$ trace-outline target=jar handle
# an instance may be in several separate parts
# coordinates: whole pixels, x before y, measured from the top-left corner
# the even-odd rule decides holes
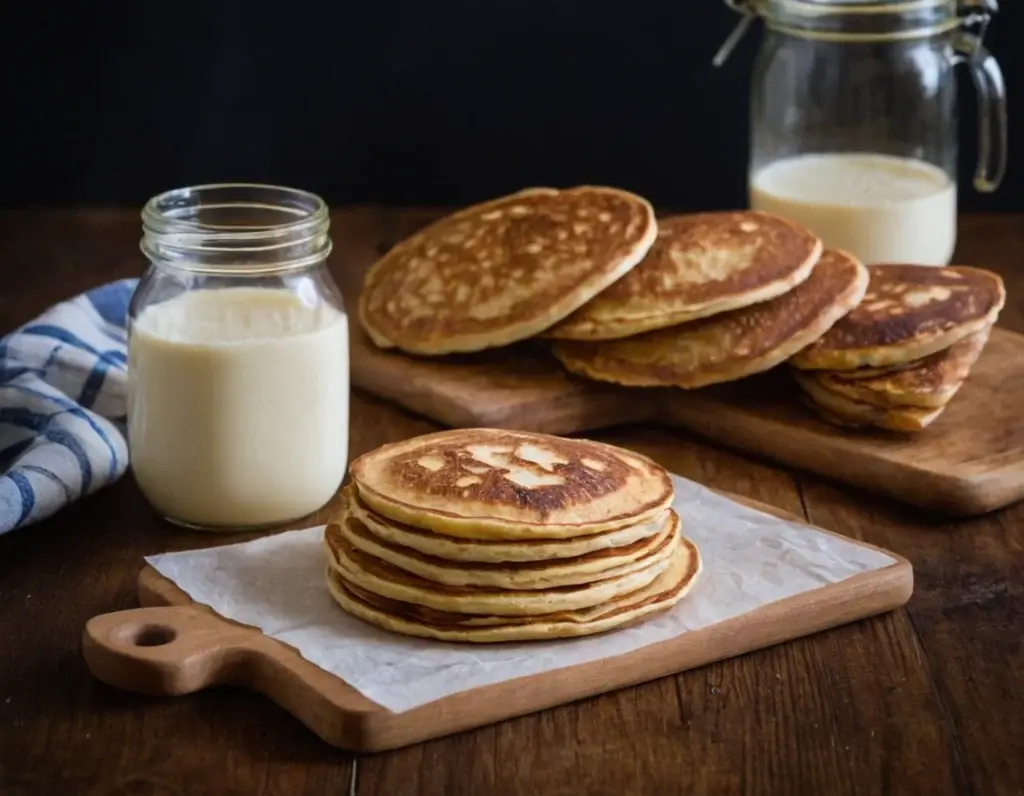
[[[755,4],[755,0],[725,0],[726,4],[733,10],[742,16],[735,27],[716,52],[712,61],[713,66],[717,68],[723,66],[734,50],[745,36],[758,14]]]
[[[981,12],[969,15],[954,42],[955,62],[967,64],[978,97],[979,145],[978,159],[973,182],[975,189],[985,193],[994,192],[999,186],[1005,173],[1007,163],[1008,131],[1005,85],[1002,72],[997,61],[983,45],[982,40],[988,21],[988,13]]]

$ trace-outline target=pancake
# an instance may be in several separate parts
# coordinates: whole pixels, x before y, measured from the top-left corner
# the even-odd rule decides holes
[[[868,280],[867,269],[846,252],[825,250],[808,279],[780,297],[731,312],[621,340],[593,342],[559,341],[554,346],[554,353],[569,370],[589,378],[631,386],[675,386],[689,389],[735,380],[775,367],[819,338],[862,299]]]
[[[500,540],[573,538],[635,525],[662,513],[671,503],[674,490],[667,472],[653,461],[633,452],[594,441],[507,430],[478,428],[445,431],[385,445],[356,459],[349,469],[360,498],[371,510],[392,521],[454,537]]]
[[[821,373],[829,373],[841,376],[844,380],[873,379],[882,376],[887,376],[892,375],[919,365],[924,360],[916,360],[914,361],[881,367],[860,367],[852,370],[838,371],[818,371]]]
[[[853,400],[823,387],[812,375],[795,370],[794,375],[805,395],[807,403],[825,419],[835,424],[852,428],[874,427],[890,431],[907,432],[917,432],[923,430],[942,414],[945,407],[925,408],[910,406],[878,406]]]
[[[1003,280],[994,272],[965,266],[937,267],[915,265],[873,265],[868,268],[871,280],[865,297],[858,307],[820,339],[792,359],[792,364],[802,369],[851,370],[863,367],[885,367],[913,362],[950,347],[956,342],[993,324],[1005,302],[1006,295]]]
[[[650,519],[633,526],[569,539],[522,539],[508,542],[470,539],[446,536],[388,520],[372,511],[362,502],[350,484],[342,490],[342,513],[359,520],[373,535],[386,542],[424,554],[452,561],[488,563],[499,562],[533,562],[576,557],[605,550],[614,552],[618,549],[655,536],[663,529],[669,510],[665,510]]]
[[[653,581],[645,587],[601,605],[590,608],[521,617],[499,616],[476,616],[430,609],[370,593],[346,581],[334,570],[328,570],[327,583],[331,594],[345,611],[369,623],[396,633],[445,641],[487,643],[575,637],[595,634],[626,626],[667,610],[679,602],[697,581],[702,565],[698,551],[688,539],[681,538],[667,568]]]
[[[622,338],[741,308],[780,296],[808,278],[822,251],[821,241],[803,227],[774,215],[755,211],[696,213],[659,219],[657,240],[639,265],[545,333],[545,337],[579,340],[597,340]]]
[[[632,269],[644,256],[656,238],[657,226],[652,206],[640,196],[613,188],[584,186],[567,190],[534,188],[463,209],[432,224],[392,248],[367,272],[359,305],[359,320],[374,343],[381,348],[396,347],[415,354],[430,355],[473,351],[505,345],[533,336],[561,320]]]
[[[379,596],[443,611],[500,616],[521,616],[582,609],[596,606],[647,586],[670,565],[672,554],[680,542],[677,534],[664,541],[668,554],[659,557],[643,569],[619,576],[578,585],[526,590],[512,590],[440,584],[405,571],[358,549],[341,536],[335,536],[330,540],[328,564],[346,582]]]
[[[822,387],[852,400],[877,406],[935,408],[943,407],[956,393],[965,381],[987,342],[991,326],[961,340],[949,348],[934,354],[894,372],[865,377],[856,371],[808,371]]]
[[[439,557],[426,555],[385,541],[375,536],[368,527],[349,514],[329,524],[325,532],[325,542],[332,557],[342,538],[356,549],[421,578],[446,585],[515,590],[541,589],[584,584],[598,580],[616,577],[640,570],[667,557],[672,551],[669,541],[679,534],[678,516],[670,510],[664,520],[661,532],[655,536],[615,549],[599,551],[572,558],[543,562],[478,563],[452,562]]]

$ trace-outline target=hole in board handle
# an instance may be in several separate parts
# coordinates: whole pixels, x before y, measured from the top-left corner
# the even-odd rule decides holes
[[[176,630],[170,627],[161,625],[146,625],[139,629],[135,635],[133,641],[136,646],[147,647],[161,646],[169,643],[175,639],[177,634]]]

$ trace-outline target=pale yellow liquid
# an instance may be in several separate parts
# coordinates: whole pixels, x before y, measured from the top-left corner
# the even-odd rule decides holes
[[[774,213],[801,224],[821,237],[826,247],[846,250],[866,263],[913,263],[937,266],[949,264],[955,246],[957,206],[956,185],[943,170],[918,160],[871,154],[812,154],[776,161],[753,175],[750,186],[751,208]]]
[[[335,493],[345,475],[348,452],[348,330],[345,315],[330,307],[309,308],[287,290],[239,288],[195,291],[145,309],[134,324],[129,349],[129,437],[131,465],[140,488],[153,506],[171,520],[203,527],[258,527],[297,519],[322,507]]]

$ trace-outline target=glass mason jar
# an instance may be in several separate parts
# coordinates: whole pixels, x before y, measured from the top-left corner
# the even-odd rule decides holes
[[[995,1],[968,0],[957,7],[956,0],[747,0],[726,0],[747,15],[715,60],[721,64],[755,16],[764,19],[766,31],[754,71],[751,94],[751,148],[748,177],[749,205],[793,219],[817,233],[828,247],[845,249],[867,263],[900,262],[941,266],[949,263],[956,243],[957,185],[957,89],[954,68],[961,63],[969,69],[977,91],[980,129],[975,189],[985,192],[996,190],[1005,170],[1007,138],[1004,86],[999,66],[981,43]]]
[[[172,522],[194,528],[233,530],[266,527],[292,521],[318,510],[332,498],[345,476],[348,454],[348,326],[340,293],[324,264],[331,249],[328,208],[319,197],[292,188],[225,183],[178,189],[151,198],[142,210],[143,232],[141,248],[151,264],[137,286],[129,308],[128,381],[128,432],[131,467],[139,487],[154,508]]]

